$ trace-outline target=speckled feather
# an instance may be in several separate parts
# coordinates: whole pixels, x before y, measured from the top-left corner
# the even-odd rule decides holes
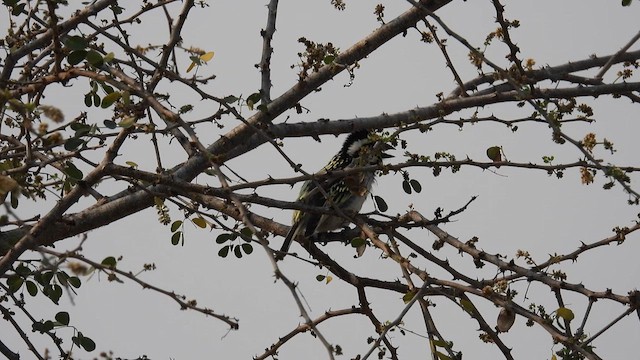
[[[334,205],[345,211],[359,212],[375,180],[375,175],[373,171],[355,173],[339,178],[331,178],[324,180],[319,184],[333,201]],[[371,150],[375,142],[369,139],[369,131],[361,130],[350,134],[343,144],[341,149],[319,173],[328,173],[332,171],[353,168],[380,163],[381,159],[380,154],[374,155]],[[347,225],[349,221],[341,217],[322,214],[305,213],[297,210],[293,212],[292,226],[284,241],[281,252],[287,252],[292,241],[300,236],[309,237],[319,233],[335,230]],[[321,207],[331,207],[331,204],[317,187],[315,182],[308,180],[303,183],[297,201],[307,205]]]

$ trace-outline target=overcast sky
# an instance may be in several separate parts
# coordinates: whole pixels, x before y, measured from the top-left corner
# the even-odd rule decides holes
[[[120,357],[148,356],[153,359],[252,358],[303,321],[287,288],[273,278],[270,264],[261,249],[243,260],[218,258],[217,234],[187,226],[185,247],[172,246],[170,229],[159,224],[154,208],[149,210],[89,233],[84,255],[98,261],[109,255],[125,257],[120,265],[135,272],[145,263],[156,263],[158,270],[141,276],[144,280],[196,299],[200,305],[240,319],[240,330],[228,333],[225,324],[197,313],[180,311],[173,301],[129,283],[109,283],[104,276],[87,279],[72,304],[66,299],[56,308],[36,297],[41,318],[52,318],[56,311],[69,310],[73,324],[97,342],[99,351],[112,349]],[[580,185],[578,171],[566,171],[563,181],[539,172],[503,168],[493,172],[466,168],[456,175],[447,170],[435,179],[429,170],[410,172],[423,185],[423,192],[412,196],[402,193],[400,176],[381,178],[373,192],[387,199],[391,213],[404,213],[410,204],[429,217],[438,206],[453,211],[475,195],[480,196],[470,209],[443,228],[463,241],[478,235],[481,249],[510,256],[518,249],[528,250],[542,262],[548,254],[570,252],[580,245],[610,236],[612,227],[631,225],[640,209],[626,205],[626,196],[618,186],[609,191],[602,190],[602,177],[589,187]],[[319,118],[342,119],[390,113],[433,104],[440,92],[448,93],[456,86],[436,46],[421,44],[415,31],[391,41],[362,62],[352,86],[344,73],[301,102],[310,114],[289,113],[289,122],[314,121]],[[508,0],[506,17],[520,19],[522,26],[511,34],[522,50],[522,58],[534,57],[538,66],[557,65],[591,56],[613,54],[639,30],[640,3],[623,9],[617,1],[536,1]],[[185,44],[216,52],[213,61],[198,71],[218,76],[206,89],[218,96],[249,94],[259,89],[260,75],[253,65],[259,62],[262,45],[259,33],[266,23],[266,1],[220,0],[191,13],[183,37]],[[347,10],[338,13],[327,0],[281,1],[274,42],[272,99],[296,83],[297,71],[290,68],[302,47],[296,40],[301,36],[320,43],[330,41],[344,50],[378,27],[373,11],[376,2],[347,0]],[[440,150],[485,161],[485,148],[501,144],[509,160],[520,162],[541,162],[542,155],[555,155],[558,163],[576,161],[581,157],[575,148],[553,144],[548,127],[525,125],[516,134],[504,127],[477,125],[463,129],[441,127],[411,145],[428,155]],[[624,245],[597,250],[565,268],[572,283],[584,283],[588,288],[623,293],[640,286],[639,239],[634,234]],[[632,106],[626,100],[602,101],[595,108],[595,125],[576,124],[563,129],[578,140],[591,131],[614,142],[618,152],[612,156],[602,151],[600,155],[621,165],[638,166],[638,105]],[[327,285],[313,279],[325,271],[288,259],[281,264],[285,273],[298,283],[314,318],[330,309],[342,309],[358,302],[354,290],[337,280]],[[440,301],[433,312],[440,330],[467,359],[501,357],[496,348],[478,341],[477,325],[449,303]],[[487,33],[498,27],[491,1],[455,1],[438,12],[447,25],[480,48]],[[368,351],[367,337],[376,335],[366,318],[353,315],[320,327],[330,342],[343,346],[345,360]],[[518,359],[549,359],[555,349],[548,335],[537,327],[528,328],[521,317],[504,339]],[[250,180],[295,175],[292,169],[270,148],[265,146],[228,164]],[[324,137],[320,143],[302,139],[285,140],[285,151],[309,173],[318,170],[336,152],[343,138]],[[397,267],[378,259],[379,253],[371,248],[362,259],[353,259],[351,249],[331,244],[324,249],[356,274],[393,280],[400,276]],[[598,350],[609,359],[622,359],[635,352],[640,326],[637,318],[629,317],[595,343]],[[319,342],[307,334],[298,336],[280,351],[280,359],[325,359],[326,353]],[[132,32],[134,44],[163,43],[167,37],[164,18],[147,18]],[[395,333],[391,335],[402,359],[426,358],[427,341],[409,333],[405,336]],[[372,306],[382,321],[395,319],[402,307],[399,295],[372,291]],[[148,142],[127,147],[121,161],[132,160],[153,172],[153,154]],[[555,303],[547,288],[532,286],[523,302],[526,284],[516,284],[520,303],[541,302],[555,310]],[[448,49],[464,81],[475,76],[464,48],[448,38]],[[85,108],[79,98],[49,92],[47,100],[60,106],[70,119]],[[532,108],[519,109],[512,105],[483,109],[483,114],[514,118],[531,114]],[[625,309],[602,301],[596,304],[594,324],[612,319]],[[177,93],[171,102],[177,106],[188,103],[196,104],[193,120],[216,110],[198,105],[199,100],[190,92],[186,98]],[[260,195],[293,201],[298,191],[285,186],[258,190]],[[405,319],[406,328],[424,336],[425,332],[417,306]],[[407,1],[385,1],[387,21],[410,7]],[[437,254],[469,270],[473,264],[448,248]],[[492,60],[504,65],[505,46],[497,46],[486,54]],[[288,224],[290,213],[265,211],[260,214]],[[166,153],[168,164],[184,162],[184,154],[176,149]],[[568,297],[570,306],[579,315],[585,306],[583,299]],[[1,325],[0,338],[18,340],[8,326]],[[78,239],[67,240],[56,246],[57,251],[76,246]],[[29,211],[44,212],[50,208],[38,203]],[[80,352],[74,354],[85,360],[97,355]],[[478,276],[492,277],[491,270],[478,270]],[[435,237],[427,235],[423,240],[428,249]],[[0,19],[6,25],[6,8],[1,8]],[[88,115],[100,123],[107,115]],[[180,219],[180,212],[172,208],[173,219]],[[173,84],[167,82],[161,90],[170,91]],[[210,178],[200,177],[199,183],[213,182]],[[82,95],[87,88],[71,89]],[[373,209],[369,202],[362,211]]]

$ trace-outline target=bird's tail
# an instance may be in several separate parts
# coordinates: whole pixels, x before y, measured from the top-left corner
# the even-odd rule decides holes
[[[275,257],[276,261],[282,260],[286,255],[288,252],[294,237],[300,224],[300,222],[294,222],[291,227],[285,238],[280,250],[276,255]]]

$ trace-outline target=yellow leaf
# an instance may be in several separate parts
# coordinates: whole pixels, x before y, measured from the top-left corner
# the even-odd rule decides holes
[[[213,52],[208,52],[200,56],[200,59],[205,62],[206,62],[210,61],[213,57],[214,56],[214,52],[212,51]]]
[[[557,315],[565,320],[570,322],[570,321],[574,319],[574,313],[570,309],[563,307],[561,307],[556,310]]]
[[[192,62],[189,67],[188,67],[186,71],[189,72],[197,65],[195,62]]]
[[[326,276],[325,280],[327,285],[329,283],[332,281],[332,278],[333,280],[332,276]]]
[[[195,217],[197,218],[193,218],[192,221],[195,225],[201,228],[206,228],[207,224],[206,220],[204,218],[200,217]]]

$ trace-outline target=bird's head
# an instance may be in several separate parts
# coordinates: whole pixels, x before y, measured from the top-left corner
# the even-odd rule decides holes
[[[360,165],[375,164],[380,163],[382,159],[394,157],[384,152],[394,148],[390,145],[381,141],[373,132],[366,130],[359,130],[350,134],[345,141],[341,150],[341,155],[354,159],[359,158],[369,161],[365,161]]]

